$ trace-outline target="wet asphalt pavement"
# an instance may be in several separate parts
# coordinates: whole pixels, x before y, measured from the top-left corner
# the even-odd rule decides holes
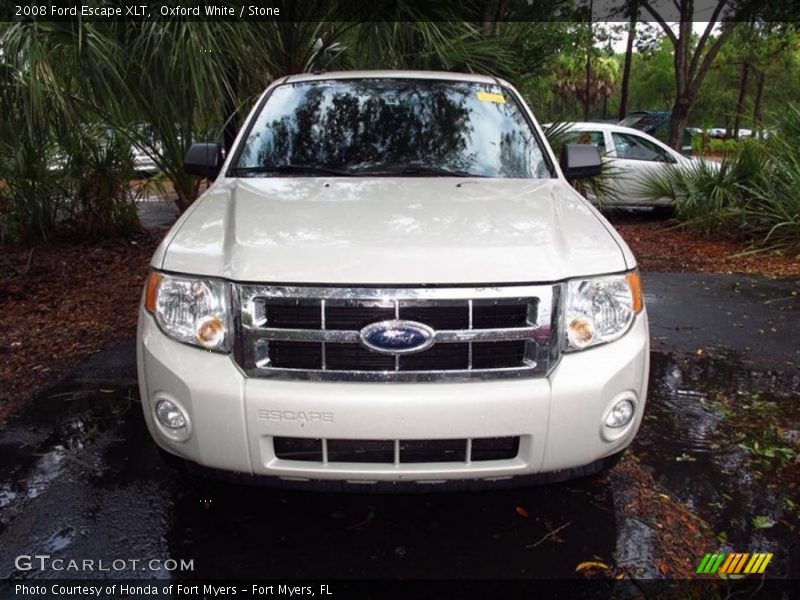
[[[435,578],[572,577],[579,562],[600,560],[635,577],[663,577],[662,531],[657,520],[631,516],[626,507],[633,491],[631,479],[618,473],[562,484],[514,490],[450,494],[384,495],[286,491],[238,485],[182,474],[163,462],[145,428],[137,398],[133,339],[101,351],[0,428],[0,578],[79,577],[87,574],[16,570],[14,558],[21,554],[48,554],[55,558],[194,559],[194,577]],[[739,276],[652,273],[644,275],[653,342],[651,389],[646,420],[631,452],[659,490],[708,523],[719,541],[714,550],[775,552],[769,575],[799,577],[797,459],[800,448],[800,299],[800,280],[771,281]],[[182,574],[129,568],[99,577],[178,577]]]

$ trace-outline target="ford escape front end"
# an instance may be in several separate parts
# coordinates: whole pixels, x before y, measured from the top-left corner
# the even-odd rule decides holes
[[[217,145],[194,145],[187,156],[187,170],[217,179],[175,225],[154,256],[140,312],[138,350],[140,389],[147,426],[159,447],[201,466],[258,476],[367,483],[505,479],[554,472],[573,476],[596,471],[630,444],[640,424],[646,398],[649,343],[647,321],[635,259],[621,238],[597,211],[569,185],[565,176],[595,173],[595,158],[582,147],[569,147],[560,168],[530,111],[511,85],[491,77],[442,73],[369,72],[294,76],[273,83],[256,104],[225,162]]]

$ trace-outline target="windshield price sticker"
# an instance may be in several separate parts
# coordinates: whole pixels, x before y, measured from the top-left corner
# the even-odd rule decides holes
[[[478,91],[477,96],[478,100],[483,102],[500,103],[506,103],[505,97],[501,94],[497,93],[482,91]]]

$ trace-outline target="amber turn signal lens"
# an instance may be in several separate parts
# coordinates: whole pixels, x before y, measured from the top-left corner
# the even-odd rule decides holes
[[[150,272],[146,280],[145,297],[145,309],[152,313],[155,313],[157,295],[160,284],[164,276],[156,272]]]
[[[201,346],[210,349],[215,348],[221,344],[224,339],[225,333],[225,326],[219,317],[215,316],[210,316],[202,319],[198,322],[196,329],[196,337]]]
[[[595,333],[594,324],[588,318],[578,317],[571,320],[568,326],[568,334],[569,340],[574,347],[579,348],[585,348],[591,343]]]
[[[631,289],[632,297],[632,309],[634,313],[638,313],[642,310],[644,305],[642,288],[640,274],[638,270],[637,270],[627,274],[626,278]]]

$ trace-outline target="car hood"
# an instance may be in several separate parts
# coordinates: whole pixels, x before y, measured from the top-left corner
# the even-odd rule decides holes
[[[291,283],[358,284],[469,284],[553,281],[573,276],[621,271],[632,266],[633,259],[624,243],[600,214],[561,179],[532,180],[431,178],[247,178],[220,180],[178,221],[154,258],[153,266],[174,272],[222,277],[238,281]]]

